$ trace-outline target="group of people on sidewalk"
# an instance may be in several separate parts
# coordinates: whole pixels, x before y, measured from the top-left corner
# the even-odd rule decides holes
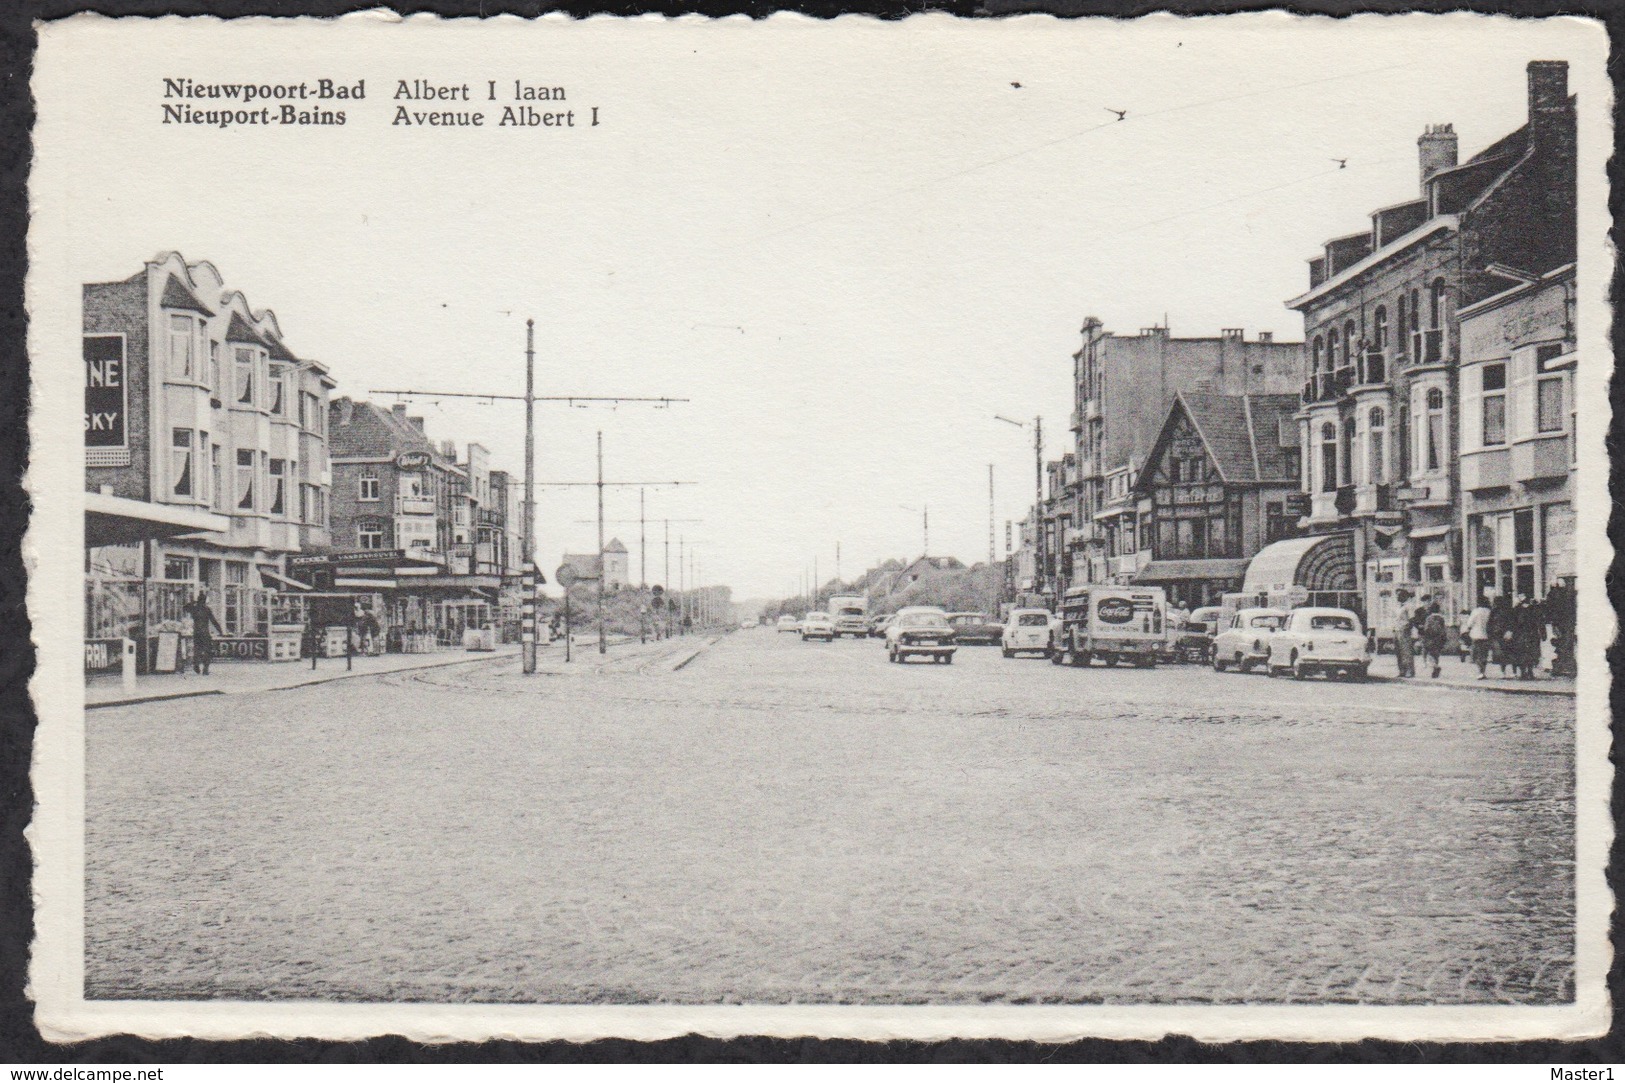
[[[1549,628],[1555,652],[1550,668],[1553,676],[1574,676],[1575,613],[1572,589],[1556,583],[1542,602],[1520,592],[1515,600],[1502,593],[1492,599],[1481,594],[1459,627],[1459,648],[1464,661],[1470,657],[1480,681],[1486,679],[1489,664],[1499,665],[1502,679],[1510,675],[1521,680],[1535,679],[1542,659],[1542,650]],[[1399,677],[1416,677],[1415,658],[1418,649],[1430,666],[1433,679],[1441,675],[1441,659],[1447,648],[1449,629],[1438,603],[1424,603],[1403,617],[1403,626],[1397,630],[1395,648]]]

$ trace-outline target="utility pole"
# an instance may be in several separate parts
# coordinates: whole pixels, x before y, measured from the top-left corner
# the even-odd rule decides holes
[[[557,402],[571,405],[636,402],[657,404],[657,408],[666,408],[676,402],[689,402],[687,398],[616,396],[537,396],[534,387],[534,319],[526,319],[526,381],[524,395],[406,389],[370,389],[369,394],[392,395],[402,398],[470,398],[487,401],[524,401],[526,427],[522,546],[522,672],[533,675],[536,668],[535,614],[537,585],[546,581],[535,567],[535,513],[534,488],[536,484],[534,444],[534,405],[539,402]]]
[[[646,533],[645,510],[645,489],[640,486],[639,491],[640,559],[640,589],[645,589],[647,585],[646,570]]]
[[[1040,415],[1034,418],[1035,474],[1035,511],[1037,531],[1036,552],[1038,559],[1040,593],[1045,593],[1044,589],[1048,581],[1047,531],[1044,524],[1042,511],[1043,499],[1043,452],[1042,419]]]
[[[835,544],[835,559],[836,563],[835,578],[838,586],[842,585],[841,566],[841,544],[838,540]]]
[[[523,538],[522,545],[522,673],[534,674],[536,667],[536,573],[534,559],[534,319],[526,319],[526,358],[524,480]]]
[[[990,463],[988,467],[989,525],[989,552],[988,571],[990,586],[990,616],[998,618],[998,599],[999,591],[997,583],[998,578],[995,572],[996,552],[996,521],[994,479],[994,464]]]
[[[603,449],[602,430],[597,435],[597,510],[598,514],[597,549],[599,560],[597,587],[597,624],[599,652],[601,656],[607,654],[607,643],[604,618],[605,584],[607,570],[604,552],[604,502]]]

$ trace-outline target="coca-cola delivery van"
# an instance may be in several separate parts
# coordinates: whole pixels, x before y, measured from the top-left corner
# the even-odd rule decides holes
[[[1096,658],[1110,666],[1122,660],[1146,668],[1155,666],[1165,641],[1166,597],[1162,587],[1130,587],[1088,584],[1070,588],[1062,599],[1051,660],[1056,665],[1087,665]]]

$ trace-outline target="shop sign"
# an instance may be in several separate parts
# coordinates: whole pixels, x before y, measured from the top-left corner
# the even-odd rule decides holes
[[[213,657],[218,660],[234,660],[257,661],[268,660],[268,639],[251,637],[228,637],[213,640]]]
[[[124,449],[128,447],[127,419],[128,415],[128,394],[124,336],[120,334],[84,335],[82,347],[86,373],[85,398],[85,447],[104,449]]]
[[[379,549],[377,550],[359,550],[320,555],[297,556],[289,558],[289,567],[317,567],[336,564],[363,565],[368,564],[388,564],[406,559],[405,549]]]
[[[1134,609],[1132,601],[1126,598],[1114,597],[1101,600],[1097,607],[1097,616],[1103,623],[1118,624],[1125,624],[1132,620]]]
[[[395,464],[398,469],[411,472],[420,471],[430,463],[431,459],[430,453],[423,451],[411,451],[400,453],[395,460]]]

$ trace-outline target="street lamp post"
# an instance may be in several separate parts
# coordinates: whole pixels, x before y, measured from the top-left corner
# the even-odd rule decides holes
[[[1042,416],[1036,416],[1031,424],[1034,435],[1035,469],[1035,503],[1033,508],[1036,584],[1042,595],[1047,579],[1047,550],[1043,520],[1043,480],[1044,476],[1043,453]],[[994,419],[1023,429],[1027,428],[1028,424],[1000,415],[994,415]]]

